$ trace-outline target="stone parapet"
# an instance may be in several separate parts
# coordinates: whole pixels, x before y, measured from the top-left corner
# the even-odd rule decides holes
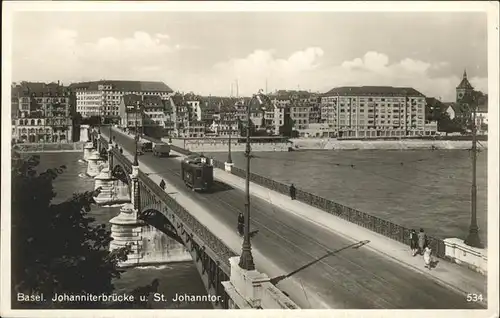
[[[231,267],[230,280],[222,283],[231,300],[231,307],[243,309],[300,309],[293,301],[274,285],[269,282],[269,277],[265,274],[261,273],[256,270],[245,270],[239,267],[239,257],[233,257],[229,259]]]
[[[448,238],[443,240],[445,245],[445,256],[450,260],[458,264],[467,266],[471,269],[476,271],[486,276],[487,270],[487,249],[476,248],[466,245],[463,240],[456,238]]]

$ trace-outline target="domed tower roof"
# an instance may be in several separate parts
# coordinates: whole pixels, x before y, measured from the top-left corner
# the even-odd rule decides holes
[[[473,88],[469,81],[468,82],[466,70],[464,70],[463,77],[462,81],[460,83],[457,87],[457,89],[461,89],[472,90]]]

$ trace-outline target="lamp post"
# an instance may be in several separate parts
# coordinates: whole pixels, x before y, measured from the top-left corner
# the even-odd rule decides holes
[[[227,163],[230,164],[232,163],[231,150],[231,140],[232,128],[230,125],[229,132],[229,136],[228,143],[229,141],[228,148],[228,156]]]
[[[138,142],[139,138],[138,131],[137,114],[139,107],[139,101],[137,101],[135,109],[135,148],[133,165],[136,166],[138,166]]]
[[[250,143],[250,121],[251,105],[253,100],[257,99],[260,105],[264,103],[261,97],[263,97],[262,90],[260,90],[258,94],[253,96],[248,105],[247,110],[246,144],[246,148],[245,155],[247,157],[246,170],[246,198],[244,220],[245,220],[244,233],[244,239],[242,247],[242,252],[239,263],[239,267],[246,270],[254,270],[255,266],[252,255],[251,251],[250,234],[250,194],[249,190],[250,182],[250,161],[251,157],[250,152],[251,152]]]
[[[110,121],[109,128],[109,139],[111,146],[113,141],[112,136],[112,125]]]
[[[476,131],[476,111],[478,104],[478,99],[475,93],[471,98],[475,105],[469,105],[472,106],[472,174],[471,197],[471,221],[469,229],[469,233],[464,243],[472,247],[481,248],[483,247],[478,234],[479,230],[477,223],[477,197],[476,174],[477,148]]]

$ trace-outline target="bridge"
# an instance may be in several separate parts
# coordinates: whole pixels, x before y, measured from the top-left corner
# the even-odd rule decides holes
[[[114,227],[129,228],[121,231],[116,230],[115,240],[125,237],[122,233],[127,231],[129,242],[136,241],[132,264],[145,264],[140,258],[146,248],[140,235],[145,227],[154,228],[181,246],[191,257],[197,268],[209,294],[219,296],[213,303],[215,308],[284,308],[391,309],[484,308],[484,304],[467,302],[463,293],[432,277],[368,248],[348,249],[319,261],[315,264],[280,282],[272,284],[269,278],[291,273],[307,264],[344,247],[352,245],[353,241],[331,230],[295,216],[272,202],[252,196],[252,228],[260,231],[252,240],[252,250],[256,266],[255,271],[245,271],[238,267],[238,255],[241,251],[241,239],[235,231],[236,217],[244,208],[244,192],[216,177],[216,189],[209,193],[195,193],[185,188],[180,176],[180,154],[174,154],[168,158],[158,158],[148,154],[139,157],[137,165],[133,165],[134,140],[125,134],[113,129],[113,143],[109,144],[109,134],[104,128],[100,135],[92,134],[92,144],[87,147],[86,154],[92,174],[103,171],[129,188],[130,203],[125,205],[112,223]],[[103,169],[103,159],[95,153],[105,154],[109,170]],[[158,185],[163,178],[168,185],[163,191]],[[478,284],[470,285],[472,290],[483,283],[478,278]],[[97,152],[89,155],[90,147]]]

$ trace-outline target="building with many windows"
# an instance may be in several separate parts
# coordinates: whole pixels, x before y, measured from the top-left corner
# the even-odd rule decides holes
[[[11,86],[11,98],[12,132],[12,137],[15,142],[67,142],[72,140],[73,129],[71,116],[73,111],[73,105],[71,104],[70,91],[59,83],[40,83],[23,82]]]
[[[141,96],[157,96],[166,101],[173,92],[172,89],[162,82],[142,81],[105,80],[100,81],[86,82],[71,84],[70,87],[76,98],[76,111],[80,113],[83,117],[99,116],[106,118],[117,120],[120,114],[119,106],[124,95],[133,94]]]
[[[119,107],[120,126],[128,131],[135,131],[136,127],[140,132],[143,127],[142,97],[136,94],[127,94],[122,97]]]
[[[322,96],[322,105],[328,105],[328,116],[321,116],[326,119],[326,123],[333,127],[337,136],[343,138],[411,137],[425,135],[425,107],[426,103],[425,96],[413,88],[381,86],[364,86],[360,87],[344,87],[334,88]]]

